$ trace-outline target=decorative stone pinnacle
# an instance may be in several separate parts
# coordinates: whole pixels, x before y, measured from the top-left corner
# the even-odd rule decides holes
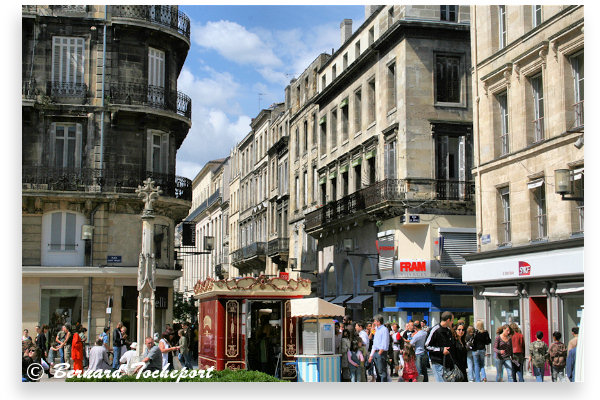
[[[135,192],[139,195],[137,196],[142,198],[145,204],[143,215],[149,215],[153,213],[153,207],[152,205],[163,191],[160,188],[160,186],[154,187],[155,182],[151,178],[147,178],[144,182],[144,187],[139,185]]]

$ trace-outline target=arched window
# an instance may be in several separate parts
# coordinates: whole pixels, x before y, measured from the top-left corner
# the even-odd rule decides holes
[[[370,293],[374,290],[368,285],[369,280],[374,280],[375,276],[368,275],[372,273],[371,265],[368,259],[364,259],[361,266],[360,275],[360,280],[358,289],[358,293]]]
[[[342,294],[354,294],[354,279],[353,268],[347,260],[343,266],[342,277]]]
[[[337,283],[335,266],[334,265],[330,265],[326,273],[326,295],[332,296],[336,296],[337,292],[336,287]]]

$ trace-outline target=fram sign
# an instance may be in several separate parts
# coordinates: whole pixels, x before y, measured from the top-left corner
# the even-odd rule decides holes
[[[399,262],[399,268],[401,272],[424,272],[427,270],[426,267],[426,261],[403,261]]]
[[[527,262],[519,261],[519,276],[530,276],[531,272],[531,267]]]

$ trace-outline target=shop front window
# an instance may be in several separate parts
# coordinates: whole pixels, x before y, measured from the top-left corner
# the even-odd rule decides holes
[[[575,295],[566,297],[563,297],[563,331],[562,331],[564,340],[562,342],[568,342],[572,338],[571,331],[572,327],[578,327],[580,326],[582,311],[583,313],[584,298],[583,294],[579,295]]]
[[[49,324],[51,333],[55,335],[64,324],[74,325],[81,322],[82,318],[82,289],[41,289],[41,313],[40,324]]]
[[[522,328],[521,324],[521,320],[519,299],[515,297],[515,298],[489,298],[490,310],[490,321],[491,327],[490,332],[490,336],[494,337],[497,329],[505,324],[510,324],[514,322]]]

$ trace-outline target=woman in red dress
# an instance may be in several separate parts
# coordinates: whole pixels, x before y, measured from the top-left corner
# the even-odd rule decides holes
[[[71,357],[73,360],[73,370],[78,374],[83,372],[83,343],[77,331],[73,335],[72,342]]]

